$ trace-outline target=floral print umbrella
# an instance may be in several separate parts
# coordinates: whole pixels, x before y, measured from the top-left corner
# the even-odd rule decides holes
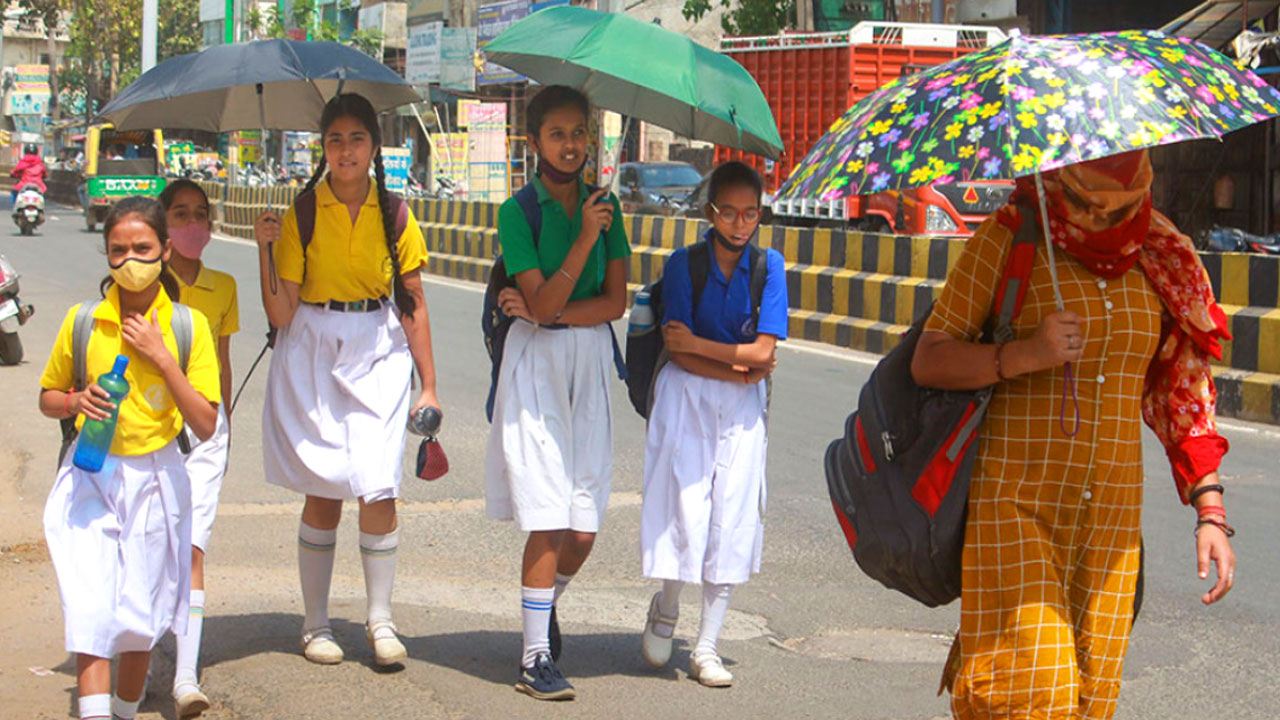
[[[817,143],[780,190],[779,198],[817,198],[828,200],[938,182],[1017,177],[1132,150],[1216,136],[1280,115],[1280,93],[1252,72],[1238,68],[1228,58],[1196,42],[1155,31],[1126,31],[1114,33],[1036,37],[1018,36],[913,76],[892,82],[850,108]]]

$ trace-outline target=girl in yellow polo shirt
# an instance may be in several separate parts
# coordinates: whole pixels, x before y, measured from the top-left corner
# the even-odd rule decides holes
[[[191,586],[187,632],[176,637],[176,662],[173,691],[178,717],[197,715],[209,707],[209,701],[198,685],[198,663],[205,607],[204,561],[228,460],[232,387],[230,357],[230,336],[238,331],[238,305],[236,283],[230,275],[209,268],[200,258],[211,237],[211,208],[207,194],[199,185],[189,180],[180,179],[171,182],[159,198],[165,209],[172,252],[168,268],[180,289],[179,301],[204,315],[216,346],[222,396],[214,436],[203,442],[191,437],[192,449],[185,462],[191,484],[192,512]]]
[[[170,255],[164,209],[154,198],[129,198],[115,205],[104,225],[110,277],[103,281],[103,300],[96,308],[85,360],[86,379],[109,372],[118,354],[130,359],[125,375],[131,390],[120,405],[115,437],[103,470],[93,474],[74,467],[71,452],[66,453],[44,511],[46,541],[57,574],[64,614],[67,651],[77,655],[80,718],[134,718],[144,687],[151,649],[166,632],[185,632],[190,579],[191,501],[187,473],[176,440],[185,423],[201,441],[214,435],[220,391],[217,362],[207,322],[201,314],[192,312],[193,332],[186,374],[179,365],[171,321],[178,289],[164,269]],[[105,419],[113,407],[96,381],[81,391],[74,388],[73,328],[79,305],[66,314],[41,380],[40,412],[56,419]],[[111,699],[111,658],[120,656],[115,699]]]
[[[371,103],[357,94],[343,94],[326,104],[321,123],[324,157],[302,196],[315,211],[310,243],[304,248],[297,201],[283,219],[266,212],[254,224],[260,251],[262,296],[269,321],[278,331],[267,384],[263,416],[264,467],[267,481],[306,494],[299,532],[299,566],[305,611],[302,639],[303,654],[314,663],[336,664],[344,658],[330,628],[327,605],[338,525],[344,500],[359,500],[360,546],[367,593],[366,636],[379,666],[397,664],[408,656],[392,625],[390,603],[399,533],[394,500],[399,494],[404,436],[411,410],[438,405],[429,321],[419,273],[427,258],[423,236],[408,207],[400,234],[384,176],[379,122]],[[421,395],[411,402],[410,381],[415,366],[422,383]]]

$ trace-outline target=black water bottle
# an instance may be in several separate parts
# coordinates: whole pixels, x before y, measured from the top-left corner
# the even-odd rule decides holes
[[[408,430],[418,435],[429,438],[435,438],[439,433],[443,417],[441,410],[435,407],[425,406],[412,413],[408,426]]]

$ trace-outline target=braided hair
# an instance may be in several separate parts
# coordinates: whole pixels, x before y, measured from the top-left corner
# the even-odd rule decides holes
[[[416,298],[409,293],[403,280],[398,249],[398,238],[395,233],[396,217],[392,214],[390,193],[387,189],[381,147],[381,131],[376,112],[370,102],[360,94],[346,93],[336,96],[326,104],[321,120],[321,132],[325,133],[335,120],[347,116],[361,123],[369,133],[374,149],[373,161],[375,173],[379,211],[381,215],[386,245],[392,269],[393,298],[399,313],[411,315],[417,307]],[[305,187],[304,192],[312,191],[323,175],[328,165],[323,155],[316,171]]]

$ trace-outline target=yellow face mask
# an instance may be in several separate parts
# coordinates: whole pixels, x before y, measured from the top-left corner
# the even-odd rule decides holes
[[[121,288],[133,292],[140,292],[147,289],[158,280],[162,271],[161,257],[157,256],[154,260],[144,260],[137,258],[130,258],[125,260],[118,265],[109,266],[110,276]]]

